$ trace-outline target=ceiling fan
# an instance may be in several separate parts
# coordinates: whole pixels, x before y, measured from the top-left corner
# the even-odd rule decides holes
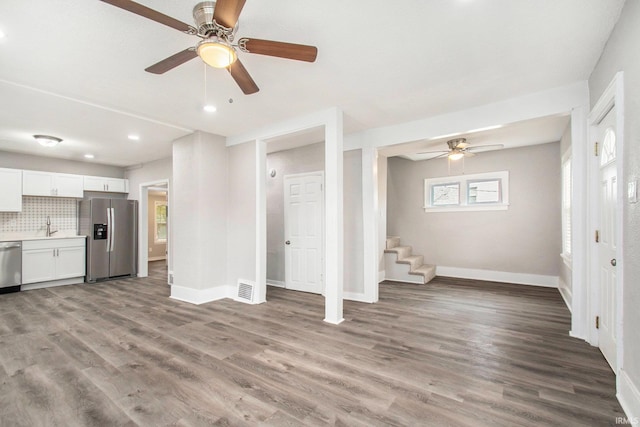
[[[417,153],[420,154],[433,154],[440,153],[431,159],[446,157],[451,160],[458,160],[464,157],[468,157],[475,156],[475,152],[478,152],[504,148],[503,144],[484,145],[482,146],[473,147],[468,143],[466,142],[466,138],[456,138],[447,141],[448,150],[431,151]]]
[[[237,56],[237,51],[310,62],[314,62],[317,56],[317,48],[312,46],[243,37],[233,44],[238,25],[238,19],[246,0],[221,0],[200,2],[192,9],[196,27],[187,24],[130,0],[100,0],[104,2],[197,37],[201,39],[196,46],[190,47],[167,58],[145,69],[145,71],[156,74],[162,74],[198,56],[208,65],[218,68],[226,68],[243,92],[248,95],[260,90]]]

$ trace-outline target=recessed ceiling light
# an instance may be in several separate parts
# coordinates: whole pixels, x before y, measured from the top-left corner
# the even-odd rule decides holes
[[[134,134],[130,134],[129,136],[128,134],[128,139],[131,140],[136,141],[140,140],[140,137],[139,136]]]
[[[95,156],[92,154],[85,154],[84,157],[88,159],[93,159]]]
[[[203,109],[205,112],[212,113],[217,111],[217,108],[215,106],[208,104],[203,107]]]

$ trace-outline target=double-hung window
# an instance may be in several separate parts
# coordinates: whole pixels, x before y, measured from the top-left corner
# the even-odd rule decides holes
[[[509,203],[509,171],[504,171],[495,172],[424,179],[424,191],[425,197],[424,206],[425,212],[479,211],[484,210],[507,210]]]
[[[167,203],[162,201],[156,201],[154,204],[154,231],[155,229],[154,243],[158,244],[167,242]]]

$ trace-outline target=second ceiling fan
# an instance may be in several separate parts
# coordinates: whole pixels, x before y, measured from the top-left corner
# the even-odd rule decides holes
[[[226,68],[241,89],[246,94],[253,94],[260,90],[237,56],[237,51],[310,62],[314,62],[317,56],[317,48],[312,46],[243,37],[233,44],[238,25],[238,19],[246,0],[221,0],[200,2],[193,9],[195,27],[182,22],[131,0],[100,0],[102,1],[191,35],[197,36],[201,39],[197,45],[183,50],[149,67],[145,71],[156,74],[162,74],[186,62],[199,56],[209,65],[216,68]]]
[[[458,160],[464,157],[474,156],[476,152],[486,151],[491,150],[504,148],[504,144],[495,144],[472,147],[469,143],[466,142],[466,138],[456,138],[447,141],[448,150],[443,150],[423,152],[417,154],[439,154],[431,159],[446,157],[451,160]]]

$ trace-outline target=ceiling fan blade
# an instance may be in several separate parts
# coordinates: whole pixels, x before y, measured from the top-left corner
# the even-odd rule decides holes
[[[145,69],[145,71],[155,74],[162,74],[198,56],[194,48],[188,48],[165,59]]]
[[[419,152],[415,154],[431,154],[440,153],[444,154],[449,153],[449,150],[437,150],[439,151],[435,151]]]
[[[243,93],[247,95],[255,93],[259,91],[258,87],[248,72],[239,59],[232,64],[227,68],[231,75],[243,92]]]
[[[147,7],[129,0],[100,0],[104,2],[128,11],[154,21],[168,26],[183,32],[191,34],[195,34],[197,32],[195,28],[185,23]]]
[[[490,145],[476,146],[466,148],[466,151],[470,151],[479,152],[483,151],[494,150],[504,148],[504,144],[494,144]]]
[[[239,48],[243,51],[250,53],[265,55],[289,59],[310,62],[315,62],[318,50],[315,46],[304,45],[282,42],[249,38],[243,38],[238,41]]]
[[[246,0],[217,0],[216,3],[214,13],[214,20],[219,24],[231,29],[235,27]]]
[[[466,157],[472,157],[477,155],[472,152],[466,150],[463,153],[465,158]]]

